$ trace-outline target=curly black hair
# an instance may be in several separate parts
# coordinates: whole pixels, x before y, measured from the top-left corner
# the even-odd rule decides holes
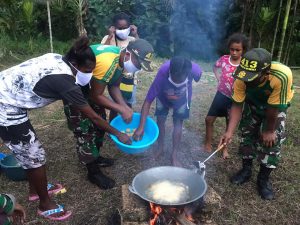
[[[93,53],[91,48],[89,46],[89,40],[87,36],[83,35],[77,39],[71,48],[67,53],[65,56],[65,59],[70,62],[75,63],[79,66],[85,66],[96,62],[95,54]]]
[[[119,20],[126,20],[129,25],[130,25],[130,19],[129,15],[125,14],[127,13],[121,12],[117,14],[113,17],[112,22],[114,26],[116,26]]]
[[[228,47],[229,48],[232,43],[242,43],[243,51],[244,52],[246,52],[248,50],[249,46],[249,40],[246,35],[239,33],[235,33],[231,35],[228,39],[227,45]]]

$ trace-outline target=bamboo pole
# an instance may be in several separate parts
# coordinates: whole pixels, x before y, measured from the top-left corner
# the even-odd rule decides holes
[[[50,50],[52,54],[53,52],[53,47],[52,32],[51,20],[50,9],[50,4],[49,0],[47,0],[47,4],[48,20],[49,31],[50,39]]]
[[[282,30],[282,33],[280,42],[279,49],[277,57],[277,61],[280,61],[281,59],[281,57],[283,49],[284,41],[287,27],[289,16],[290,9],[291,5],[291,0],[287,0],[285,14]]]

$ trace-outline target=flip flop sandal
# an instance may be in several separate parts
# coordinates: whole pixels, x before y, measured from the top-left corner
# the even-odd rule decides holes
[[[42,216],[48,219],[56,221],[62,221],[68,219],[72,214],[72,212],[70,211],[64,211],[64,209],[62,205],[58,205],[57,204],[58,208],[44,211],[38,210],[38,215]],[[56,217],[57,216],[53,216],[53,215],[64,212],[64,215]]]
[[[55,185],[48,183],[47,187],[48,193],[49,197],[50,196],[59,192],[63,190],[65,188],[60,184],[55,184]],[[28,199],[30,200],[28,201],[34,201],[39,200],[39,197],[36,193],[35,195],[30,195]],[[56,186],[56,188],[51,190],[50,189],[54,187]]]

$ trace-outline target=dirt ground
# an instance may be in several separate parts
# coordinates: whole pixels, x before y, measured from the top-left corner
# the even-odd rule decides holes
[[[56,223],[41,218],[36,216],[37,202],[31,203],[27,202],[28,194],[28,187],[27,182],[16,182],[10,181],[1,173],[0,178],[0,188],[1,192],[14,194],[17,198],[26,208],[28,215],[27,224],[61,224],[84,225],[112,225],[107,222],[107,218],[117,209],[121,207],[121,185],[130,184],[135,175],[145,169],[155,166],[170,165],[172,120],[168,119],[167,128],[166,149],[164,155],[156,162],[152,157],[156,144],[144,154],[138,155],[126,155],[118,150],[108,136],[101,151],[104,156],[111,157],[116,160],[114,166],[102,170],[115,179],[117,184],[115,188],[105,191],[101,190],[87,181],[85,168],[78,161],[75,149],[75,143],[72,132],[68,130],[62,108],[61,102],[57,102],[47,107],[30,112],[30,118],[47,153],[47,164],[48,178],[50,182],[59,182],[67,188],[67,193],[56,197],[57,202],[65,205],[67,209],[72,210],[73,216],[69,221]],[[299,142],[298,136],[299,132],[299,96],[296,95],[289,114],[288,131],[290,137],[282,151],[283,155],[282,163],[272,176],[273,186],[276,193],[276,199],[272,201],[263,201],[257,194],[255,182],[258,166],[256,165],[254,175],[250,182],[242,186],[235,186],[230,184],[229,177],[240,168],[240,160],[237,155],[237,137],[230,148],[230,159],[224,160],[219,156],[212,158],[206,165],[207,169],[206,178],[208,184],[216,190],[222,197],[222,211],[213,215],[213,220],[218,224],[238,225],[243,224],[251,225],[270,224],[300,224],[300,169],[299,165],[300,155],[298,146]],[[216,82],[212,74],[209,64],[199,63],[205,71],[199,83],[194,85],[190,119],[185,122],[181,147],[179,157],[185,167],[190,169],[193,161],[204,159],[207,155],[200,150],[203,142],[205,128],[204,119],[216,90]],[[135,111],[139,111],[148,88],[156,73],[150,74],[141,74]],[[215,140],[214,147],[216,147],[220,135],[224,130],[224,120],[219,119],[215,125]],[[297,77],[295,85],[300,86],[299,77],[300,73],[296,71],[294,76]],[[150,113],[153,115],[155,103]],[[160,64],[156,61],[156,68]],[[300,89],[295,89],[297,93]]]

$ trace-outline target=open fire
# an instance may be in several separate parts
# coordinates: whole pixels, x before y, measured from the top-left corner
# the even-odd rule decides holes
[[[199,221],[198,220],[194,218],[192,214],[196,213],[201,208],[199,203],[197,204],[191,204],[184,206],[180,207],[168,206],[163,206],[157,205],[153,203],[150,203],[151,216],[150,219],[150,225],[198,225]]]

